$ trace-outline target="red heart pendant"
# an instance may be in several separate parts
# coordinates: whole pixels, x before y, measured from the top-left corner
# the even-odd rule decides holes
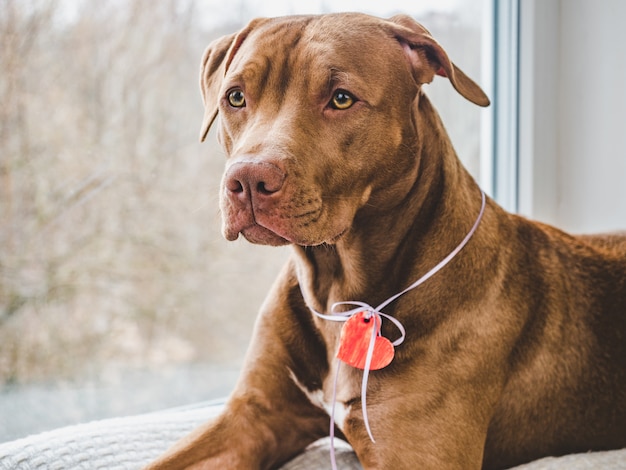
[[[373,353],[370,366],[370,370],[377,370],[386,367],[392,360],[394,356],[394,345],[386,338],[379,335],[381,323],[379,316],[377,322],[375,316],[367,316],[367,312],[363,311],[355,314],[346,321],[343,326],[341,332],[339,349],[337,353],[337,358],[350,365],[356,368],[365,369],[365,363],[373,329],[378,323],[378,329],[374,344]]]

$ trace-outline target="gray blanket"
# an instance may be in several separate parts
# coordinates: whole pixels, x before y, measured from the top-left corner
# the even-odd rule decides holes
[[[220,407],[207,405],[123,418],[111,419],[63,428],[0,445],[0,470],[52,470],[79,469],[136,470],[161,453],[174,442],[193,428],[219,412]],[[515,470],[554,470],[558,469],[577,470],[626,470],[626,449],[614,451],[571,455],[559,458],[548,458],[518,467]],[[328,439],[317,442],[305,452],[284,466],[281,470],[330,470]],[[349,446],[339,441],[336,445],[338,467],[343,470],[361,470],[360,466]]]

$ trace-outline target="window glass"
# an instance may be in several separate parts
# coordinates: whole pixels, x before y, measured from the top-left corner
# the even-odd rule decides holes
[[[235,31],[255,16],[357,10],[387,17],[402,11],[420,20],[445,47],[456,64],[481,84],[484,4],[473,0],[391,1],[301,2],[293,1],[215,1],[83,0],[7,1],[0,4],[0,192],[0,442],[63,425],[105,417],[132,414],[227,396],[236,380],[258,307],[290,249],[253,246],[241,241],[227,243],[221,238],[217,194],[224,158],[212,132],[201,146],[197,138],[203,111],[196,82],[202,50],[213,38]],[[428,89],[451,134],[456,148],[469,169],[480,178],[480,110],[455,93],[448,81],[439,78]]]

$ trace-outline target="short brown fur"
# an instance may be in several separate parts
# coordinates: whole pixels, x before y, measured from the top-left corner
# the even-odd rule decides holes
[[[357,13],[256,20],[239,33],[211,43],[202,62],[201,87],[206,110],[201,139],[219,114],[218,137],[228,156],[220,197],[225,237],[234,240],[241,232],[250,242],[274,245],[293,244],[293,253],[261,309],[242,375],[221,416],[188,435],[148,469],[275,469],[328,432],[329,416],[306,395],[319,391],[329,402],[340,325],[314,317],[308,307],[327,313],[336,301],[361,300],[374,306],[411,284],[443,259],[463,239],[475,221],[481,206],[479,187],[460,163],[438,116],[420,87],[438,75],[446,76],[461,95],[483,107],[489,103],[484,93],[448,59],[447,55],[424,28],[404,15],[385,21]],[[376,445],[366,435],[360,405],[360,372],[343,366],[336,397],[349,411],[338,432],[351,443],[365,469],[503,469],[544,456],[624,447],[626,443],[626,235],[574,236],[509,213],[488,198],[485,215],[471,241],[443,270],[384,309],[405,325],[408,334],[389,367],[369,374],[367,410]],[[329,105],[337,89],[351,93],[357,101],[348,109],[338,110]],[[240,89],[247,100],[243,108],[229,105],[228,93]],[[385,323],[382,335],[394,338],[398,333]]]

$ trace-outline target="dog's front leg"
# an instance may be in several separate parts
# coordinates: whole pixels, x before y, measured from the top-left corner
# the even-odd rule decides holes
[[[496,400],[500,381],[497,374],[490,371],[476,382],[459,376],[442,364],[441,368],[415,364],[410,369],[404,368],[371,373],[368,388],[372,391],[367,396],[368,419],[375,441],[371,441],[366,431],[360,403],[356,402],[351,408],[342,430],[355,451],[365,470],[411,470],[415,469],[432,470],[479,470],[482,465],[486,435],[493,404]],[[477,369],[468,363],[467,369]],[[429,359],[422,358],[426,364]]]
[[[372,417],[376,408],[368,406],[370,415],[369,420],[376,442],[372,442],[365,432],[360,413],[354,420],[355,427],[350,427],[349,420],[344,432],[365,470],[382,470],[386,469],[403,470],[421,469],[426,470],[479,470],[482,464],[483,452],[486,433],[484,429],[469,425],[457,417],[421,419],[418,411],[401,408],[402,412],[395,413],[388,404],[385,418],[381,420]]]
[[[318,412],[307,414],[307,406],[303,410],[299,403],[274,403],[267,401],[269,397],[255,396],[253,392],[232,397],[222,414],[215,419],[203,425],[177,443],[166,454],[145,468],[152,470],[164,470],[185,469],[189,470],[212,469],[236,470],[272,469],[287,461],[306,447],[309,443],[318,438],[327,430],[328,422],[327,417],[321,426],[315,424]],[[302,412],[297,414],[287,411],[294,408]],[[268,377],[267,381],[272,381],[276,378]]]
[[[240,379],[222,414],[199,428],[176,444],[165,454],[146,468],[150,470],[202,469],[239,470],[262,470],[276,468],[303,450],[307,445],[328,433],[329,419],[327,414],[312,404],[293,379],[294,372],[307,381],[318,382],[327,370],[325,350],[315,331],[308,310],[294,311],[294,305],[302,304],[299,291],[294,285],[293,278],[286,269],[262,309]]]

